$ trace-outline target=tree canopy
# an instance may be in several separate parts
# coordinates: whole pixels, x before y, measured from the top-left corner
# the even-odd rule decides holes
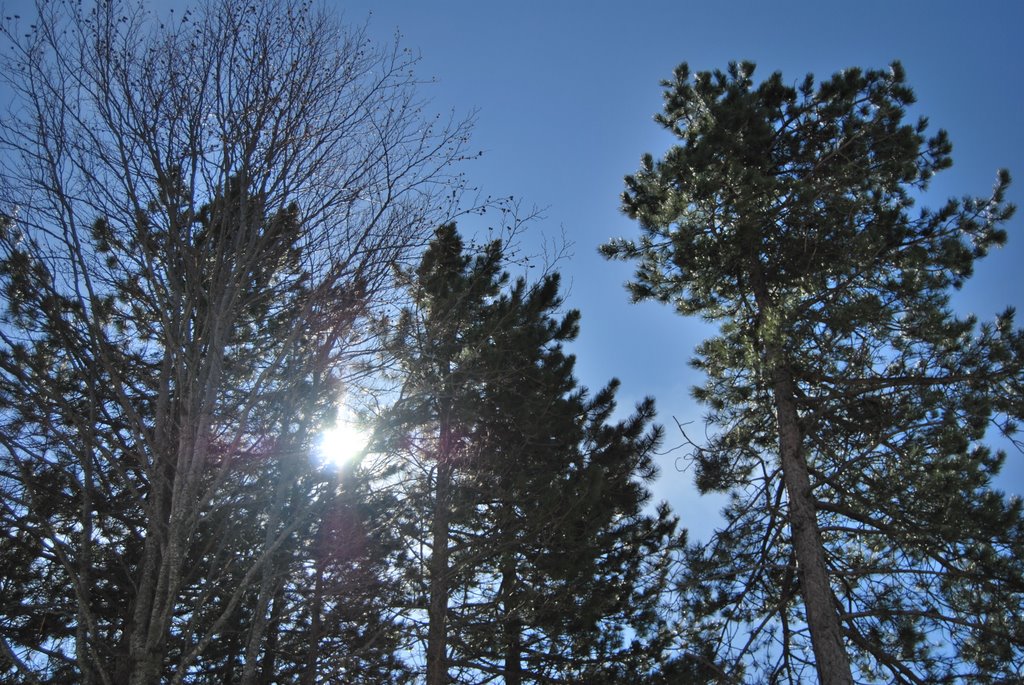
[[[659,161],[646,154],[638,172],[627,177],[622,209],[640,224],[640,238],[615,240],[603,247],[604,255],[638,264],[629,288],[635,300],[654,299],[720,324],[719,334],[701,343],[693,363],[708,379],[693,393],[707,408],[713,437],[693,450],[699,488],[730,492],[725,525],[705,548],[691,548],[683,584],[683,624],[693,644],[714,642],[721,676],[799,682],[812,667],[823,684],[877,679],[904,682],[986,681],[1014,677],[1024,663],[1021,502],[991,489],[1004,455],[985,444],[987,430],[1010,434],[1021,414],[1024,338],[1009,310],[989,324],[953,314],[948,293],[971,275],[974,263],[1007,237],[1000,227],[1014,211],[1003,200],[1010,176],[1001,171],[991,197],[951,200],[937,210],[913,208],[933,175],[951,165],[950,144],[944,131],[926,138],[927,121],[905,122],[905,109],[915,101],[898,62],[886,70],[847,69],[818,84],[810,75],[794,88],[778,72],[755,84],[753,63],[733,63],[727,71],[691,73],[685,63],[665,85],[665,108],[656,120],[679,140]]]
[[[949,138],[905,117],[915,99],[899,64],[790,85],[777,73],[758,83],[748,62],[710,73],[677,68],[658,121],[678,143],[627,177],[622,209],[640,224],[640,237],[612,241],[603,252],[637,264],[630,292],[720,324],[695,353],[711,437],[690,445],[699,489],[729,493],[723,524],[708,543],[689,543],[668,505],[651,500],[662,434],[651,397],[622,410],[615,378],[591,390],[580,383],[572,350],[581,326],[557,272],[515,278],[512,239],[475,241],[454,223],[491,202],[472,199],[460,170],[471,122],[429,114],[420,98],[415,56],[397,44],[381,46],[309,0],[217,0],[180,14],[157,15],[139,2],[37,2],[34,20],[3,19],[0,77],[13,99],[0,124],[0,680],[19,684],[286,683],[698,683],[1017,682],[1024,670],[1024,506],[992,487],[1024,409],[1024,335],[1010,310],[985,323],[953,312],[949,295],[1006,236],[1008,174],[1000,171],[992,194],[917,210],[934,174],[951,165]],[[372,434],[362,452],[344,465],[317,458],[317,442],[358,389]]]

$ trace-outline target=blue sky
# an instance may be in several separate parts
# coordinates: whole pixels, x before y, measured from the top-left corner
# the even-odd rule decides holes
[[[724,68],[730,60],[754,60],[762,77],[777,69],[793,83],[809,71],[823,78],[846,66],[882,67],[899,58],[919,99],[913,114],[929,116],[932,128],[946,128],[954,144],[954,168],[936,177],[928,204],[936,207],[949,196],[988,194],[1000,166],[1020,176],[1010,199],[1024,206],[1024,96],[1022,90],[1024,4],[1014,1],[838,2],[572,2],[366,1],[337,3],[348,22],[358,23],[369,17],[371,35],[385,41],[398,29],[404,45],[422,53],[419,75],[438,79],[424,90],[438,110],[478,111],[472,147],[486,154],[466,168],[471,183],[494,195],[514,195],[526,204],[545,208],[544,218],[533,223],[528,240],[565,235],[573,244],[573,257],[558,266],[570,286],[569,305],[582,310],[582,334],[576,347],[579,375],[585,384],[596,388],[613,376],[621,378],[624,406],[649,393],[656,398],[669,447],[680,442],[672,417],[690,423],[694,434],[702,435],[701,410],[689,400],[689,387],[698,380],[686,364],[706,329],[656,304],[630,305],[621,284],[631,275],[629,265],[605,262],[596,253],[597,245],[612,236],[636,234],[636,226],[617,210],[623,175],[636,170],[642,152],[663,153],[672,142],[651,120],[662,104],[659,82],[684,60],[694,69]],[[1024,305],[1020,274],[1024,264],[1024,211],[1009,224],[1009,245],[978,264],[977,274],[955,301],[961,309],[989,317],[1009,304]],[[677,452],[665,455],[655,497],[669,499],[696,537],[705,537],[719,505],[714,499],[698,499],[690,484],[691,474],[675,470]],[[1024,455],[1011,451],[1000,487],[1024,494]],[[472,231],[480,228],[464,221],[463,228]]]
[[[673,142],[651,119],[661,107],[661,82],[683,60],[695,70],[724,68],[730,60],[754,60],[762,77],[777,69],[794,84],[810,71],[822,79],[847,66],[882,68],[895,59],[902,61],[920,103],[911,114],[929,116],[933,128],[946,128],[954,144],[954,168],[936,177],[928,204],[938,206],[949,196],[989,193],[997,169],[1005,166],[1020,177],[1009,199],[1024,206],[1024,95],[1022,91],[1024,4],[1016,0],[980,0],[976,2],[907,0],[734,2],[559,0],[500,2],[481,0],[323,0],[353,24],[368,22],[371,37],[387,43],[399,32],[401,43],[422,55],[418,73],[435,110],[463,115],[477,112],[472,148],[485,154],[463,168],[471,184],[494,196],[515,195],[524,205],[544,208],[544,218],[533,222],[525,239],[530,249],[563,235],[572,243],[572,257],[558,264],[568,287],[568,305],[582,310],[582,334],[576,346],[578,375],[586,385],[597,389],[614,376],[622,379],[621,401],[625,409],[647,394],[655,396],[667,433],[666,450],[681,442],[674,419],[688,424],[692,435],[703,436],[701,410],[691,402],[689,388],[699,380],[687,365],[695,346],[709,331],[699,321],[683,319],[657,303],[630,305],[622,285],[631,275],[630,265],[606,262],[597,255],[597,246],[612,236],[636,235],[636,226],[618,211],[623,176],[636,170],[642,153],[662,154]],[[1009,224],[1010,244],[979,264],[976,276],[955,300],[960,308],[988,318],[1009,304],[1024,305],[1020,271],[1024,266],[1024,210]],[[719,502],[697,496],[676,452],[665,454],[655,497],[670,500],[696,538],[709,534]],[[1000,487],[1024,495],[1024,455],[1011,451]],[[465,232],[482,232],[494,217],[462,221]],[[29,3],[17,0],[3,3],[10,12]],[[157,1],[160,10],[188,3]]]

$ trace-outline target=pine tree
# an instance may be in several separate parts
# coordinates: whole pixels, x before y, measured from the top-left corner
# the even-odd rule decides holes
[[[128,680],[133,666],[131,635],[159,634],[163,657],[147,668],[167,668],[163,675],[199,681],[210,663],[230,672],[238,661],[243,683],[253,678],[273,593],[295,562],[295,538],[309,537],[321,499],[330,495],[324,475],[310,468],[308,439],[330,410],[331,371],[303,354],[294,331],[308,293],[296,243],[302,231],[291,207],[268,216],[258,198],[240,199],[244,191],[236,185],[194,215],[193,238],[177,246],[145,216],[139,216],[132,242],[120,245],[104,219],[96,220],[89,236],[105,265],[110,291],[86,306],[61,289],[60,278],[41,257],[45,244],[9,224],[0,237],[0,272],[8,308],[7,348],[0,352],[1,389],[7,408],[1,440],[4,450],[2,475],[9,494],[4,523],[23,532],[19,542],[41,572],[30,602],[5,608],[15,627],[37,611],[54,617],[27,642],[12,631],[7,665],[31,674],[30,663],[10,658],[15,651],[48,653],[50,663],[39,673],[78,673],[78,678]],[[129,255],[178,264],[164,293]],[[242,252],[223,242],[251,241],[260,247]],[[319,334],[328,333],[344,319],[330,317]],[[178,306],[159,311],[175,292]],[[194,666],[197,654],[209,650],[203,666]],[[180,347],[168,349],[163,343],[176,335]],[[231,305],[216,298],[233,291]],[[352,320],[339,305],[334,314]]]
[[[562,305],[556,274],[531,284],[502,272],[503,244],[493,241],[474,254],[466,249],[453,224],[440,227],[411,283],[415,305],[400,316],[391,346],[404,380],[400,398],[382,420],[391,433],[390,448],[407,466],[408,536],[416,562],[405,569],[426,613],[424,644],[428,682],[479,682],[481,677],[501,677],[505,683],[577,681],[600,682],[612,672],[651,670],[660,656],[659,629],[669,550],[677,543],[676,523],[665,507],[653,517],[642,510],[649,496],[645,486],[655,475],[651,457],[661,433],[650,425],[654,404],[647,400],[630,419],[613,424],[615,383],[591,398],[573,377],[573,360],[562,348],[578,331],[578,313],[557,314]],[[628,630],[636,634],[633,644],[623,638]]]
[[[981,682],[1017,677],[1024,662],[1024,525],[1019,498],[1007,498],[990,487],[1004,456],[982,444],[988,426],[1011,432],[1021,410],[1024,339],[1009,310],[991,323],[956,317],[949,307],[949,292],[970,276],[974,261],[1006,239],[1000,226],[1013,212],[1003,199],[1010,177],[1002,171],[991,198],[952,200],[937,210],[911,211],[934,173],[950,166],[950,145],[944,131],[926,139],[926,121],[904,123],[905,108],[915,101],[898,62],[888,71],[845,70],[817,86],[810,75],[797,87],[787,86],[778,72],[755,86],[752,63],[739,63],[721,71],[691,74],[684,63],[665,86],[665,110],[656,120],[680,140],[660,161],[645,155],[640,171],[626,178],[623,210],[641,224],[640,240],[618,239],[601,248],[607,257],[637,261],[632,297],[670,303],[678,313],[720,322],[720,333],[699,346],[694,364],[708,380],[693,393],[706,407],[715,436],[694,451],[700,489],[731,492],[724,526],[705,549],[691,548],[683,603],[692,641],[718,645],[714,665],[726,680],[748,673],[770,682],[802,680],[813,663],[820,681]]]
[[[401,396],[384,420],[391,443],[389,451],[403,453],[410,479],[405,495],[414,516],[405,527],[405,535],[420,548],[411,552],[420,567],[412,570],[415,600],[426,611],[426,635],[422,638],[428,685],[447,683],[449,668],[449,605],[459,581],[454,574],[460,570],[451,557],[453,531],[470,516],[457,490],[463,467],[472,457],[471,434],[479,428],[475,416],[476,387],[480,376],[477,351],[486,346],[485,311],[489,300],[496,297],[505,279],[500,273],[501,243],[491,243],[475,259],[463,253],[463,245],[453,223],[440,227],[412,278],[413,307],[402,312],[388,346],[398,361],[402,380]]]

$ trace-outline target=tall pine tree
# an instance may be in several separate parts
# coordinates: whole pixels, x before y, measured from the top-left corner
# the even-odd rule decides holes
[[[990,425],[1009,430],[1022,412],[1023,337],[1008,311],[990,324],[957,317],[950,309],[949,292],[970,276],[974,261],[1006,238],[999,226],[1013,213],[1002,198],[1010,179],[1002,172],[991,198],[952,200],[937,210],[913,211],[914,198],[951,159],[945,132],[926,139],[926,122],[905,123],[905,107],[915,101],[898,63],[887,71],[846,70],[818,85],[810,75],[795,89],[777,73],[755,85],[753,64],[741,63],[720,71],[691,74],[685,63],[665,85],[665,110],[656,119],[680,141],[657,162],[647,154],[638,173],[627,177],[622,206],[643,230],[639,240],[618,239],[601,248],[607,257],[637,261],[636,278],[628,285],[635,300],[654,299],[721,324],[719,334],[700,345],[694,364],[708,379],[694,394],[707,406],[715,435],[695,451],[699,487],[731,493],[725,524],[706,549],[691,549],[682,598],[692,640],[718,645],[715,665],[729,682],[745,672],[769,682],[798,682],[815,668],[820,682],[981,682],[1018,677],[1024,664],[1024,530],[1020,502],[990,488],[1004,456],[981,443]]]
[[[559,314],[558,276],[549,275],[533,285],[502,272],[503,244],[493,241],[474,254],[467,250],[453,225],[441,226],[412,279],[415,305],[399,317],[391,347],[404,381],[398,401],[382,420],[390,433],[390,450],[406,463],[407,535],[414,563],[405,570],[420,599],[425,625],[423,640],[428,683],[473,682],[500,676],[505,683],[604,681],[627,672],[644,675],[655,667],[662,653],[660,608],[666,586],[668,556],[678,543],[674,519],[664,507],[652,516],[643,510],[649,496],[645,486],[655,475],[652,456],[661,432],[652,426],[653,402],[646,401],[625,421],[613,422],[615,383],[591,398],[573,377],[573,358],[562,349],[578,332],[578,313]]]

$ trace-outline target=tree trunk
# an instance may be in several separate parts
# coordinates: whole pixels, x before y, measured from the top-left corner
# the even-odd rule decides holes
[[[754,296],[757,314],[755,329],[756,342],[763,354],[762,361],[771,380],[778,432],[780,465],[788,499],[788,512],[793,548],[799,572],[799,582],[820,685],[854,685],[848,654],[845,649],[840,621],[834,604],[823,543],[817,521],[816,510],[804,449],[796,398],[796,385],[780,341],[787,333],[779,322],[775,305],[766,284],[759,256],[760,246],[753,243],[747,255],[751,289]]]
[[[514,554],[509,554],[503,566],[502,573],[503,577],[501,586],[502,590],[504,647],[504,685],[522,685],[522,621],[519,613],[520,609],[517,602],[515,589],[519,583]]]
[[[318,559],[315,563],[315,572],[313,584],[313,592],[309,607],[310,617],[309,638],[306,642],[306,664],[301,680],[301,685],[313,685],[316,678],[317,667],[320,657],[320,648],[322,632],[322,618],[324,602],[324,562]]]
[[[823,544],[816,518],[816,510],[803,445],[796,404],[794,382],[788,369],[780,364],[774,364],[773,389],[777,419],[781,467],[789,502],[789,519],[794,550],[799,570],[800,584],[819,680],[822,685],[853,685],[853,680],[849,659],[843,643],[842,628],[834,605]],[[769,357],[779,357],[778,349],[770,349]]]
[[[429,562],[429,593],[427,646],[426,653],[427,685],[444,685],[447,680],[447,614],[449,590],[449,560],[448,556],[450,491],[452,472],[452,464],[446,449],[442,449],[442,458],[438,461],[436,470],[435,503],[433,515],[431,554]]]
[[[277,670],[276,666],[278,653],[278,648],[284,605],[284,588],[283,583],[278,583],[271,608],[271,618],[267,633],[266,644],[261,665],[261,683],[269,683],[274,682],[274,676]]]

